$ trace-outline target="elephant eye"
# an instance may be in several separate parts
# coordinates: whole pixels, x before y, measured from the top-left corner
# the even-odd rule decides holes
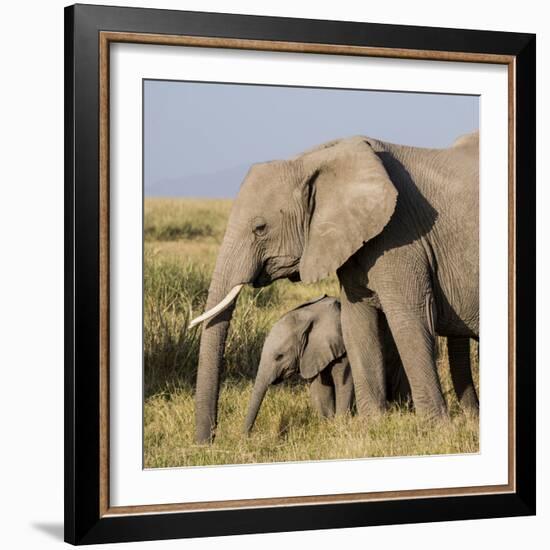
[[[283,357],[284,355],[282,353],[278,353],[277,355],[276,353],[275,359],[276,361],[280,361]]]
[[[265,219],[260,217],[258,217],[253,220],[253,224],[252,225],[254,234],[258,236],[264,236],[267,231],[267,223]]]

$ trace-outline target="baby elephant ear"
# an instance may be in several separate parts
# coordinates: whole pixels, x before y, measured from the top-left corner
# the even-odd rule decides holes
[[[381,161],[365,138],[358,137],[340,141],[323,148],[305,154],[299,157],[306,175],[302,184],[309,187],[309,203],[306,210],[309,214],[309,228],[305,236],[304,248],[300,263],[300,277],[305,283],[315,282],[333,273],[365,243],[379,234],[390,220],[396,206],[397,192]]]
[[[321,302],[316,304],[310,308],[304,308],[299,316],[306,321],[303,325],[304,329],[302,350],[299,359],[301,377],[305,379],[310,379],[316,376],[336,359],[342,356],[346,353],[344,345],[340,321],[340,306],[336,299],[326,298]]]

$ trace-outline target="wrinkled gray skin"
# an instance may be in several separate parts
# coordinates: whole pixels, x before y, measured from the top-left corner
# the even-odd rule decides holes
[[[289,160],[255,164],[246,176],[234,204],[209,288],[207,310],[218,304],[237,283],[264,286],[279,278],[315,282],[336,271],[341,284],[341,319],[344,342],[352,369],[357,407],[361,415],[378,415],[386,409],[386,383],[378,312],[384,312],[408,378],[417,412],[434,418],[448,415],[435,364],[435,334],[445,335],[466,367],[459,396],[472,406],[478,407],[465,350],[471,337],[478,338],[478,133],[459,138],[449,149],[426,149],[390,144],[366,137],[357,137],[330,142]],[[235,303],[204,324],[201,340],[196,392],[196,437],[199,442],[211,442],[215,432],[220,375],[227,332]]]
[[[353,383],[350,369],[343,342],[340,320],[340,303],[333,297],[323,297],[303,304],[286,314],[276,322],[265,340],[247,415],[245,422],[245,432],[248,433],[252,428],[264,397],[270,385],[278,383],[299,373],[302,378],[308,381],[311,400],[314,407],[321,416],[328,417],[347,412],[351,409],[353,396]]]
[[[245,422],[245,432],[248,433],[252,428],[261,405],[269,386],[280,382],[299,372],[302,378],[309,381],[310,396],[313,406],[321,416],[330,417],[350,411],[353,403],[353,382],[349,363],[344,345],[340,317],[341,313],[340,302],[332,297],[325,296],[304,303],[284,315],[273,327],[265,340],[247,415]],[[388,399],[406,402],[410,397],[410,389],[390,333],[384,326],[380,328],[385,331],[384,348],[387,379]]]

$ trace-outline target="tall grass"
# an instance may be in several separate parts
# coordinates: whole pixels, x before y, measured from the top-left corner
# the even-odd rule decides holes
[[[144,264],[144,328],[143,332],[144,360],[144,389],[146,398],[156,392],[169,392],[177,387],[184,386],[190,389],[193,383],[198,354],[199,334],[197,330],[189,330],[188,325],[195,311],[200,311],[205,303],[208,286],[207,272],[194,264],[183,264],[166,259],[160,259],[146,253]]]
[[[201,327],[188,328],[190,320],[204,310],[210,277],[205,266],[192,262],[183,262],[173,258],[146,253],[144,264],[144,340],[145,398],[157,392],[170,392],[179,387],[192,388],[195,382]],[[273,308],[279,303],[279,290],[276,285],[260,289],[246,287],[239,297],[228,336],[225,355],[226,375],[235,378],[249,378],[254,375],[266,335],[275,319]]]
[[[262,407],[252,437],[244,438],[241,432],[247,405],[264,340],[274,322],[284,313],[303,302],[323,294],[338,295],[339,289],[335,277],[310,286],[281,280],[263,289],[244,288],[239,297],[228,336],[219,405],[219,426],[215,443],[210,446],[197,446],[194,441],[194,393],[201,328],[188,329],[189,320],[204,310],[212,270],[231,205],[230,201],[167,199],[146,199],[145,206],[144,310],[144,457],[146,468],[279,461],[476,452],[479,447],[478,420],[461,412],[450,379],[445,339],[439,339],[437,363],[451,419],[436,425],[420,418],[404,407],[394,406],[389,413],[375,420],[348,415],[331,421],[318,417],[311,407],[306,384],[294,381],[270,389]],[[472,356],[476,385],[478,377],[478,347],[473,345]]]

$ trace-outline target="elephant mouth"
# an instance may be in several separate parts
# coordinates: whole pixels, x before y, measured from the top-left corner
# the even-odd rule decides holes
[[[295,374],[292,370],[288,370],[283,372],[272,382],[272,385],[277,386],[281,384],[286,381],[288,381],[294,378]]]
[[[298,268],[299,262],[299,258],[288,256],[279,256],[281,257],[268,258],[264,263],[258,275],[253,282],[253,286],[257,288],[269,285],[274,281],[283,278],[287,278],[293,282],[300,282],[300,277]]]

